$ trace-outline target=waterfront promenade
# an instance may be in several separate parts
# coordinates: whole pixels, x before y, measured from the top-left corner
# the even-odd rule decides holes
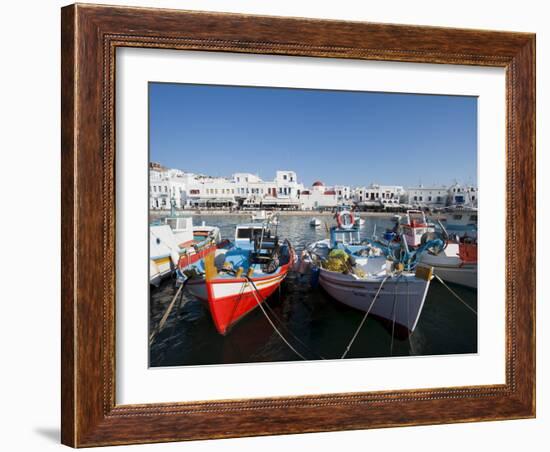
[[[177,209],[176,211],[177,215],[185,216],[189,215],[190,216],[198,215],[205,216],[214,216],[225,215],[249,217],[258,210],[235,210],[231,211],[227,210],[210,209],[198,210],[189,210]],[[330,217],[334,216],[334,212],[325,212],[302,210],[286,210],[276,211],[266,210],[266,212],[272,212],[281,217],[288,216],[321,217]],[[355,212],[362,217],[392,217],[397,214],[394,212],[360,211],[362,212]],[[148,215],[152,218],[156,218],[165,217],[170,215],[170,210],[150,210]]]

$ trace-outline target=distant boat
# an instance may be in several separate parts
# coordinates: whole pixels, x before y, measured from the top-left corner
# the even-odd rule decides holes
[[[149,252],[150,256],[149,269],[150,284],[158,286],[162,279],[172,274],[176,268],[184,268],[194,263],[216,249],[222,242],[219,227],[203,225],[194,227],[192,217],[176,216],[166,217],[163,222],[157,222],[149,226]]]
[[[210,313],[215,327],[219,334],[225,335],[240,320],[266,300],[279,286],[296,260],[294,250],[287,240],[281,243],[278,237],[272,235],[267,225],[259,223],[237,225],[235,232],[235,242],[210,254],[190,267],[194,269],[193,275],[186,285],[199,300],[204,302]]]
[[[445,227],[440,221],[437,221],[442,233],[437,232],[445,242],[445,247],[437,253],[423,253],[420,259],[421,262],[434,268],[434,273],[443,280],[468,287],[473,288],[477,288],[477,271],[478,265],[477,240],[466,233],[461,237],[456,234],[449,234]]]
[[[478,216],[478,211],[476,207],[460,206],[450,206],[433,213],[432,218],[437,221],[441,221],[441,222],[447,230],[459,230],[477,232]]]
[[[420,247],[426,239],[427,240],[435,230],[435,226],[433,223],[429,223],[424,213],[419,210],[407,210],[405,215],[395,215],[392,217],[395,222],[395,226],[384,233],[384,239],[388,241],[394,241],[398,242],[403,238],[406,242],[407,246],[412,249]]]
[[[279,223],[279,216],[274,212],[268,212],[266,216],[266,222],[272,225],[278,225]]]
[[[418,265],[416,251],[410,251],[404,242],[400,243],[384,244],[375,240],[361,240],[359,227],[340,216],[350,215],[350,212],[338,212],[337,217],[338,225],[330,229],[330,238],[310,244],[307,248],[313,262],[319,272],[319,283],[337,301],[391,322],[402,332],[409,334],[416,329],[432,277],[432,267]],[[444,243],[440,240],[424,243],[420,253],[429,248],[442,248]]]
[[[253,211],[251,214],[251,218],[253,222],[258,221],[263,221],[267,219],[267,215],[265,210],[261,210],[257,211]]]
[[[355,218],[355,225],[359,227],[361,227],[365,225],[365,219],[361,218],[358,214]]]
[[[445,249],[440,253],[436,255],[425,253],[420,260],[424,264],[432,266],[435,274],[445,281],[461,285],[472,288],[477,288],[477,244],[453,243],[449,243]]]
[[[321,226],[322,223],[321,222],[318,218],[314,217],[309,221],[309,225],[312,227],[317,227]]]

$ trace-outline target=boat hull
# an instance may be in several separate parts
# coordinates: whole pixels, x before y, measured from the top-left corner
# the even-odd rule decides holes
[[[202,279],[189,281],[188,288],[198,299],[204,302],[210,313],[217,331],[224,335],[240,320],[257,307],[273,294],[288,274],[289,264],[281,267],[281,271],[273,275],[260,278],[250,278],[254,285],[245,278],[221,278],[208,281]]]
[[[475,289],[477,289],[477,265],[466,265],[462,267],[454,267],[434,266],[434,274],[435,274],[445,281]]]
[[[370,311],[373,315],[393,323],[400,329],[412,334],[416,327],[424,304],[430,281],[411,276],[393,277],[387,279],[382,287],[379,294]],[[320,285],[336,300],[350,307],[367,312],[381,284],[382,279],[362,280],[355,279],[350,275],[320,269]]]
[[[477,288],[477,245],[465,245],[452,243],[441,253],[437,255],[426,253],[421,258],[421,262],[426,265],[432,266],[435,274],[445,281],[475,289]],[[467,256],[465,252],[468,247],[475,250],[471,256]]]

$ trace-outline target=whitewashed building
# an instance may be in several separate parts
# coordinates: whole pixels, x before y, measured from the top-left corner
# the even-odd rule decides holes
[[[463,185],[456,183],[449,187],[448,192],[448,205],[455,205],[473,207],[477,207],[478,201],[478,192],[477,187],[470,185]]]
[[[459,205],[473,207],[477,207],[477,188],[470,185],[463,185],[456,183],[449,187],[445,186],[431,187],[426,187],[422,186],[407,188],[407,203],[413,206],[418,207],[439,208],[454,205]]]
[[[307,210],[322,209],[331,209],[339,205],[338,196],[336,192],[333,188],[326,187],[322,181],[316,181],[312,184],[311,189],[303,190],[300,195],[301,208]]]
[[[414,207],[424,207],[437,208],[446,206],[448,202],[448,188],[444,186],[429,187],[419,186],[418,187],[407,188],[407,203]]]
[[[299,195],[304,186],[298,183],[296,173],[292,171],[277,171],[274,181],[264,181],[257,175],[250,173],[236,173],[230,178],[215,178],[204,176],[196,177],[188,187],[188,205],[192,207],[234,207],[255,208],[259,207],[288,208],[300,208]]]
[[[149,205],[151,209],[161,209],[166,210],[171,208],[171,203],[174,202],[176,208],[184,208],[187,201],[187,196],[186,187],[190,176],[179,170],[167,169],[157,164],[151,163],[149,171]]]
[[[398,207],[402,201],[405,194],[405,190],[402,186],[394,185],[386,185],[372,184],[367,187],[356,187],[353,192],[353,202],[359,207]]]
[[[339,204],[347,204],[351,201],[352,197],[352,190],[350,186],[342,185],[336,185],[332,188],[336,193],[337,198]]]
[[[188,184],[188,200],[187,207],[208,208],[232,207],[236,205],[235,196],[235,185],[232,180],[220,177],[213,177],[201,175],[196,177]]]

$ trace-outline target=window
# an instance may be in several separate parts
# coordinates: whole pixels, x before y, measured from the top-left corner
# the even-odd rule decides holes
[[[251,238],[252,236],[252,230],[250,229],[238,229],[237,234],[237,238]]]
[[[413,198],[414,201],[417,201],[418,199],[417,195],[416,197],[415,195]]]
[[[283,179],[286,180],[287,180],[287,175],[285,175],[287,174],[283,175]]]
[[[428,201],[432,201],[432,196],[428,196]]]
[[[423,201],[423,197],[421,196],[419,196],[419,201]]]

